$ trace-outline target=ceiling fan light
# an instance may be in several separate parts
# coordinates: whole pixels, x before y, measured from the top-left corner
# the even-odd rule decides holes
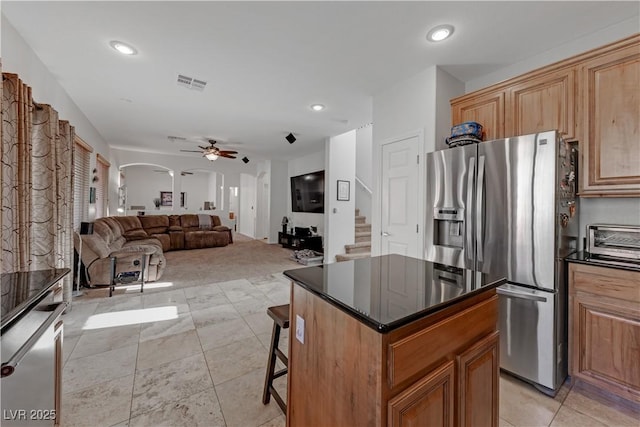
[[[218,155],[213,153],[209,153],[205,154],[205,156],[208,160],[212,161],[216,161],[214,160],[218,159]]]

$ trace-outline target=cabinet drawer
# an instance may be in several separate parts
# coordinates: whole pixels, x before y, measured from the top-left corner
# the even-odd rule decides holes
[[[583,292],[621,300],[631,302],[640,302],[640,272],[578,264],[570,264],[569,270],[570,272],[571,295],[579,292]]]
[[[451,360],[467,343],[475,341],[496,330],[498,315],[498,297],[494,295],[493,297],[429,327],[421,331],[389,344],[388,350],[389,362],[388,379],[389,387],[393,388],[411,378],[416,378],[425,374],[427,370],[443,360]],[[469,329],[468,325],[475,325]]]

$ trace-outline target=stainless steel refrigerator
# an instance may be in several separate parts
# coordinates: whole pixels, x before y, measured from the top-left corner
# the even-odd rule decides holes
[[[500,367],[532,383],[547,394],[555,394],[567,376],[567,286],[563,258],[577,249],[578,231],[576,188],[577,154],[574,146],[561,140],[556,130],[457,147],[426,154],[427,197],[425,235],[425,259],[447,265],[479,270],[493,278],[506,277],[509,282],[497,289],[500,300]]]

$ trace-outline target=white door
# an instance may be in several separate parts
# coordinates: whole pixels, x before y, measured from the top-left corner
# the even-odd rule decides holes
[[[240,184],[239,207],[238,230],[240,233],[255,239],[255,223],[256,217],[255,213],[256,187],[256,177],[246,174],[240,174]]]
[[[382,202],[381,227],[381,255],[394,253],[417,258],[422,258],[419,224],[421,196],[419,147],[420,141],[418,135],[382,145],[382,187],[381,198]]]

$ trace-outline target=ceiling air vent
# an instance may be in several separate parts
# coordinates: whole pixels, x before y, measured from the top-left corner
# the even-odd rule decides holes
[[[203,91],[207,83],[206,81],[201,80],[190,77],[183,75],[178,75],[177,80],[177,84],[180,86],[186,87],[194,90]]]
[[[186,141],[186,137],[172,136],[171,135],[167,137],[170,141],[176,143],[174,142],[181,141]]]

